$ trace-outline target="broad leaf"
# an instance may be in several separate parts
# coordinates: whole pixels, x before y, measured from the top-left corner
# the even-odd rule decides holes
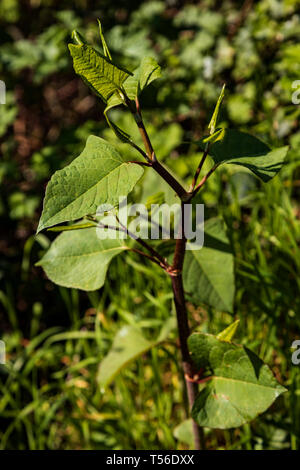
[[[203,151],[209,141],[210,142],[209,153],[216,164],[226,163],[230,163],[247,167],[249,169],[265,182],[267,182],[277,174],[282,167],[288,150],[288,146],[272,150],[264,143],[255,137],[249,134],[235,130],[229,129],[220,129],[207,138],[202,139],[200,146]]]
[[[37,233],[43,229],[63,222],[75,220],[90,214],[95,214],[100,204],[118,205],[120,196],[126,196],[132,189],[143,173],[143,169],[137,165],[126,162],[113,146],[101,138],[91,135],[87,140],[86,146],[82,153],[69,165],[63,169],[56,172],[52,177],[47,187],[42,215],[39,224]]]
[[[128,248],[121,239],[106,239],[102,240],[97,237],[97,228],[86,228],[88,229],[61,233],[54,241],[45,255],[36,265],[43,268],[50,280],[59,285],[71,288],[76,288],[88,291],[96,290],[104,284],[106,274],[108,266],[112,258]]]
[[[112,347],[108,354],[100,364],[98,376],[98,381],[101,387],[106,387],[123,368],[138,357],[165,340],[168,336],[171,330],[175,328],[175,318],[170,318],[163,327],[159,335],[156,339],[151,341],[145,338],[141,329],[134,326],[125,326],[118,332],[114,339]]]
[[[92,89],[99,95],[102,100],[106,103],[113,93],[122,93],[122,85],[124,82],[132,73],[116,65],[107,57],[106,57],[97,51],[91,46],[84,44],[69,44],[69,48],[73,61],[74,70],[88,85]]]
[[[231,312],[233,308],[234,290],[234,263],[233,256],[229,242],[225,232],[222,220],[218,219],[209,219],[205,224],[204,247],[198,250],[187,251],[184,264],[183,271],[184,288],[187,293],[194,302],[202,302],[218,309]]]
[[[192,410],[192,415],[199,425],[214,428],[224,429],[237,427],[253,419],[266,410],[280,394],[286,391],[276,380],[268,366],[255,354],[245,347],[222,341],[211,335],[200,333],[189,336],[188,343],[191,355],[196,367],[210,370],[213,374],[211,379],[197,397]]]

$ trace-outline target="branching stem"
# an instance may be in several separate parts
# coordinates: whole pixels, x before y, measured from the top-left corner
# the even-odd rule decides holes
[[[194,366],[189,352],[187,340],[190,334],[183,283],[182,274],[186,245],[186,239],[184,235],[184,205],[192,199],[214,170],[214,168],[203,178],[196,188],[197,180],[205,160],[208,153],[208,147],[206,148],[195,174],[190,192],[186,191],[179,182],[157,159],[148,134],[143,121],[138,98],[135,103],[131,101],[126,97],[126,103],[134,117],[143,140],[147,159],[147,166],[151,166],[168,184],[176,193],[181,198],[181,232],[176,244],[172,266],[168,265],[157,252],[153,253],[151,247],[147,244],[147,248],[151,253],[150,258],[154,258],[164,263],[164,269],[171,276],[172,287],[176,312],[182,360],[182,365],[185,381],[189,405],[190,410],[192,408],[197,394],[197,384],[188,378],[194,377]],[[205,449],[203,430],[198,427],[197,423],[193,420],[193,429],[195,448],[196,450]]]

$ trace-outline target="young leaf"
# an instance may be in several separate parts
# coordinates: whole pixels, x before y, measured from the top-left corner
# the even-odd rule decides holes
[[[105,40],[102,30],[102,26],[100,21],[98,18],[97,22],[98,20],[99,33],[102,44],[103,50],[105,57],[108,57],[111,61],[112,59],[112,58],[108,47]]]
[[[245,347],[219,340],[215,336],[201,333],[190,335],[188,343],[191,355],[196,367],[209,369],[213,375],[208,383],[196,399],[192,411],[192,415],[199,425],[214,428],[225,429],[237,427],[255,418],[266,410],[280,394],[286,391],[276,380],[268,366],[255,354]]]
[[[102,240],[97,237],[97,227],[76,231],[64,232],[57,237],[41,260],[36,265],[42,267],[50,280],[59,285],[71,288],[76,288],[87,291],[96,290],[103,286],[108,266],[112,258],[128,248],[121,239],[106,239]]]
[[[235,334],[240,321],[241,320],[237,320],[231,324],[221,332],[217,335],[217,339],[227,342],[231,342],[231,341]]]
[[[37,232],[43,229],[63,222],[75,220],[90,214],[95,214],[98,206],[105,203],[115,206],[119,201],[119,196],[126,196],[132,189],[143,173],[143,169],[137,165],[126,162],[113,146],[101,138],[94,136],[89,136],[84,150],[71,164],[54,174],[47,186],[43,210]]]
[[[98,375],[98,381],[101,387],[106,387],[123,368],[138,357],[165,340],[168,336],[171,330],[175,328],[176,323],[175,318],[171,317],[166,323],[162,329],[158,337],[152,341],[147,340],[143,335],[142,331],[138,328],[133,326],[125,326],[118,332],[114,339],[112,347],[107,356],[103,360],[100,365]]]
[[[150,57],[145,57],[142,61],[138,68],[134,71],[133,75],[127,78],[123,85],[126,94],[130,100],[135,100],[144,88],[146,88],[152,82],[157,79],[161,77],[161,68],[154,59]],[[105,112],[107,113],[110,109],[123,103],[122,99],[119,94],[114,94],[108,101],[107,106]]]
[[[60,225],[55,227],[51,227],[47,229],[48,231],[59,232],[68,231],[79,230],[94,227],[95,225],[96,224],[92,222],[88,222],[86,223],[79,224],[65,225]]]
[[[224,97],[225,91],[225,83],[223,86],[216,105],[210,122],[208,126],[209,131],[211,136],[215,131],[216,126],[217,122],[218,116],[222,102]]]
[[[233,308],[234,290],[234,268],[233,255],[224,229],[224,225],[221,219],[211,219],[205,222],[205,228],[204,245],[202,249],[188,251],[187,250],[183,270],[184,289],[194,302],[202,302],[221,310],[232,312]]]
[[[230,163],[247,167],[249,169],[265,182],[267,182],[277,174],[282,167],[288,150],[287,146],[276,149],[272,151],[267,145],[255,137],[249,134],[235,130],[229,129],[218,130],[210,137],[211,141],[209,149],[209,153],[213,159],[215,164]],[[209,139],[204,137],[200,143],[201,150],[204,150]]]
[[[69,48],[73,61],[74,70],[88,85],[92,89],[99,95],[102,100],[106,103],[113,93],[122,93],[122,85],[127,78],[131,75],[131,72],[114,64],[109,58],[102,55],[91,46],[84,44],[69,44]]]

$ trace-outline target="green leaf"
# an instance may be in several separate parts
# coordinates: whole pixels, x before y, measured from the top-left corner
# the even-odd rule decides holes
[[[77,230],[84,229],[94,227],[96,224],[92,222],[86,222],[88,223],[79,224],[75,224],[63,226],[63,225],[58,226],[54,227],[51,227],[47,229],[48,231],[59,232]]]
[[[98,381],[101,387],[106,387],[122,369],[138,357],[165,340],[168,336],[171,330],[175,328],[176,323],[175,318],[171,317],[166,323],[162,329],[157,339],[150,341],[145,338],[141,329],[130,325],[123,327],[116,335],[113,342],[112,347],[107,356],[103,360],[100,365],[98,375]]]
[[[233,308],[234,292],[234,263],[233,256],[225,230],[223,221],[220,219],[209,219],[205,224],[204,247],[198,250],[187,251],[183,269],[184,289],[194,302],[202,302],[223,311],[232,312]]]
[[[131,100],[135,100],[142,90],[148,86],[152,82],[157,79],[161,77],[161,68],[153,58],[149,57],[145,57],[142,61],[138,68],[134,71],[133,75],[127,78],[123,85],[126,94]],[[108,101],[106,110],[104,111],[106,112],[113,107],[117,106],[123,103],[122,99],[119,94],[114,94]]]
[[[231,324],[225,329],[217,335],[217,339],[227,342],[231,342],[231,341],[235,334],[240,321],[241,320],[237,320]]]
[[[108,266],[112,258],[128,248],[121,239],[106,239],[102,240],[97,237],[97,227],[78,231],[64,232],[59,235],[51,245],[50,248],[41,260],[36,265],[42,267],[50,280],[59,285],[71,288],[76,288],[88,291],[95,290],[103,286]]]
[[[80,75],[90,88],[95,91],[98,96],[106,103],[113,93],[122,93],[122,85],[127,78],[131,75],[131,72],[114,64],[111,60],[98,52],[91,46],[84,44],[69,44],[69,48],[71,55],[73,58],[73,64],[75,72]]]
[[[89,136],[84,151],[72,163],[63,169],[56,172],[52,177],[47,187],[42,215],[39,224],[37,233],[43,229],[63,222],[75,220],[90,214],[95,214],[99,205],[107,203],[114,206],[118,204],[120,196],[126,196],[132,189],[143,173],[143,169],[137,165],[126,162],[113,146],[101,138],[94,136]]]
[[[215,132],[218,116],[222,102],[224,97],[225,91],[225,83],[223,86],[220,94],[215,107],[211,120],[208,126],[208,128],[210,132],[211,135]]]
[[[264,143],[252,135],[232,129],[217,130],[210,138],[204,138],[200,143],[201,150],[204,150],[208,141],[211,141],[209,152],[213,159],[215,164],[229,163],[244,166],[250,170],[265,182],[267,182],[279,172],[283,165],[288,150],[287,146],[272,150]]]
[[[103,34],[102,30],[102,26],[100,21],[98,18],[97,22],[98,20],[99,33],[102,44],[104,55],[104,56],[110,58],[108,59],[112,60],[112,58],[108,47]]]
[[[191,449],[194,445],[193,423],[193,419],[186,419],[175,428],[173,433],[175,438],[181,442],[187,444]]]
[[[245,347],[222,341],[211,335],[200,333],[189,336],[188,344],[191,355],[196,367],[208,369],[214,374],[209,382],[196,398],[192,411],[192,415],[199,425],[214,428],[224,429],[237,427],[255,418],[266,410],[280,394],[286,391],[276,380],[268,366],[255,354]]]

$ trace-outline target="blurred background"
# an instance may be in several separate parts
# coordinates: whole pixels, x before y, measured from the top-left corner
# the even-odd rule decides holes
[[[6,104],[0,104],[0,338],[6,343],[6,365],[0,365],[0,449],[186,449],[191,440],[188,426],[180,425],[185,418],[179,351],[175,331],[161,348],[155,348],[128,366],[105,391],[99,389],[96,380],[98,365],[107,353],[118,330],[125,325],[138,325],[152,339],[172,313],[170,286],[163,273],[134,255],[118,257],[112,262],[105,287],[99,292],[85,293],[56,286],[48,280],[41,269],[34,266],[55,237],[49,231],[35,236],[46,184],[52,174],[80,154],[90,133],[101,136],[119,145],[103,118],[103,106],[74,72],[67,47],[72,30],[76,28],[95,46],[100,47],[97,18],[101,18],[105,36],[115,60],[133,71],[144,55],[154,56],[162,67],[163,77],[146,90],[141,99],[146,124],[158,156],[185,181],[189,182],[201,156],[195,147],[184,142],[199,139],[205,132],[222,84],[226,82],[226,95],[220,118],[222,124],[253,133],[272,146],[290,145],[287,164],[275,179],[264,185],[245,170],[225,165],[208,182],[206,191],[199,196],[210,216],[221,212],[226,221],[235,254],[237,283],[234,316],[200,305],[188,304],[191,324],[216,334],[236,318],[241,320],[236,339],[251,348],[271,365],[278,380],[289,389],[267,412],[250,424],[228,431],[206,430],[207,447],[216,449],[298,449],[300,445],[300,366],[291,364],[292,342],[299,338],[300,236],[300,136],[299,125],[300,105],[292,104],[293,82],[300,79],[300,21],[297,0],[223,1],[129,1],[0,0],[0,78],[7,85]],[[131,129],[131,117],[118,108],[111,113],[113,120],[125,130]],[[157,183],[144,181],[136,191],[150,192]]]

